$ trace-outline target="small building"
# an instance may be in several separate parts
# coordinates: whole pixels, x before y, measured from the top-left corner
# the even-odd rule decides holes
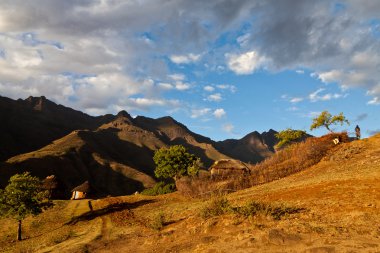
[[[90,185],[88,181],[85,181],[84,183],[78,186],[73,189],[72,190],[72,195],[71,200],[84,199],[85,199],[88,194],[90,191]]]
[[[245,175],[250,174],[250,170],[248,165],[245,163],[238,160],[230,159],[223,159],[215,162],[214,163],[210,168],[210,170],[211,176],[216,177],[224,177],[234,175]]]

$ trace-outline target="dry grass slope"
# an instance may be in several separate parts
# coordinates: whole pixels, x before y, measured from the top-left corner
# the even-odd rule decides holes
[[[380,252],[380,246],[380,166],[380,134],[368,139],[341,144],[329,150],[320,162],[302,171],[280,179],[223,196],[221,202],[199,198],[189,198],[176,193],[156,197],[140,196],[129,196],[93,200],[94,211],[90,212],[87,201],[56,201],[56,207],[35,218],[28,218],[25,222],[25,235],[30,238],[19,243],[14,243],[17,222],[5,219],[0,220],[0,243],[2,252],[232,252],[369,252]],[[220,211],[202,217],[202,210],[210,208],[214,210],[220,207]],[[280,220],[270,214],[274,209],[281,214]]]
[[[235,172],[216,174],[213,175],[205,173],[193,178],[183,178],[177,182],[177,188],[182,194],[190,196],[201,196],[214,193],[227,192],[231,192],[274,181],[309,168],[317,163],[330,152],[335,152],[341,145],[336,146],[333,142],[333,139],[337,138],[340,140],[340,144],[350,142],[347,133],[334,133],[319,137],[311,137],[302,142],[293,144],[280,150],[270,157],[262,162],[255,165],[250,165],[250,169],[249,173],[237,169],[236,165]]]

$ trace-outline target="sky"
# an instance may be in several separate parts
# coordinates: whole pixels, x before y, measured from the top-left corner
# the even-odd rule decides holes
[[[253,131],[283,130],[287,128],[300,129],[317,136],[327,133],[326,129],[310,131],[311,120],[326,109],[334,115],[343,112],[352,124],[332,127],[337,131],[346,130],[352,135],[357,124],[361,127],[363,138],[380,131],[380,0],[317,0],[313,1],[301,0],[215,0],[211,1],[195,0],[30,0],[0,0],[0,95],[16,99],[42,95],[55,102],[94,115],[99,115],[126,110],[133,116],[141,115],[154,118],[171,116],[195,132],[217,140],[240,138]]]

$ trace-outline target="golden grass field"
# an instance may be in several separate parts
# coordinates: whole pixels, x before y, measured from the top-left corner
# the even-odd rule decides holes
[[[317,164],[301,172],[272,182],[236,192],[224,196],[231,206],[238,207],[253,201],[275,206],[287,206],[300,210],[292,214],[286,212],[279,221],[264,213],[250,216],[246,216],[231,212],[206,218],[201,215],[212,199],[208,198],[189,198],[176,193],[154,197],[135,195],[91,200],[94,210],[90,212],[88,200],[56,201],[53,208],[36,217],[29,217],[24,222],[24,241],[16,242],[17,222],[10,219],[0,219],[0,252],[195,252],[308,252],[312,253],[325,252],[380,252],[380,134],[367,139],[341,144]]]

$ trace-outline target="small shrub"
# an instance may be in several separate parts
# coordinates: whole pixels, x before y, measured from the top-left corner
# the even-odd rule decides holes
[[[282,205],[277,207],[272,207],[270,211],[270,215],[276,220],[281,220],[282,217],[287,216],[291,214],[299,213],[305,209],[301,208],[289,207],[287,206]]]
[[[163,213],[161,212],[159,213],[155,216],[154,216],[149,225],[149,227],[153,229],[158,231],[162,229],[164,226],[165,221],[165,217]]]
[[[241,215],[247,218],[248,217],[259,215],[271,216],[274,220],[281,220],[282,217],[292,214],[298,213],[304,210],[303,208],[288,207],[288,206],[283,205],[275,206],[268,204],[252,201],[243,206],[233,208],[235,214]]]
[[[252,201],[243,206],[234,208],[234,212],[237,214],[246,217],[254,216],[258,214],[264,214],[266,215],[270,210],[269,206],[258,202]]]
[[[213,198],[206,206],[201,209],[200,216],[205,219],[210,218],[216,216],[222,215],[231,211],[231,206],[228,200],[224,197],[215,197],[217,198]]]
[[[225,197],[217,197],[208,202],[206,206],[202,208],[200,213],[201,217],[206,219],[209,218],[222,215],[228,213],[232,213],[246,218],[255,216],[259,215],[270,216],[275,220],[281,220],[282,217],[300,212],[306,209],[302,208],[290,207],[282,204],[280,205],[273,205],[252,201],[242,206],[232,206],[229,202]]]
[[[146,189],[141,192],[141,194],[146,195],[153,196],[165,194],[174,192],[175,190],[176,192],[176,187],[174,183],[170,183],[166,184],[165,182],[158,182],[154,187]]]

